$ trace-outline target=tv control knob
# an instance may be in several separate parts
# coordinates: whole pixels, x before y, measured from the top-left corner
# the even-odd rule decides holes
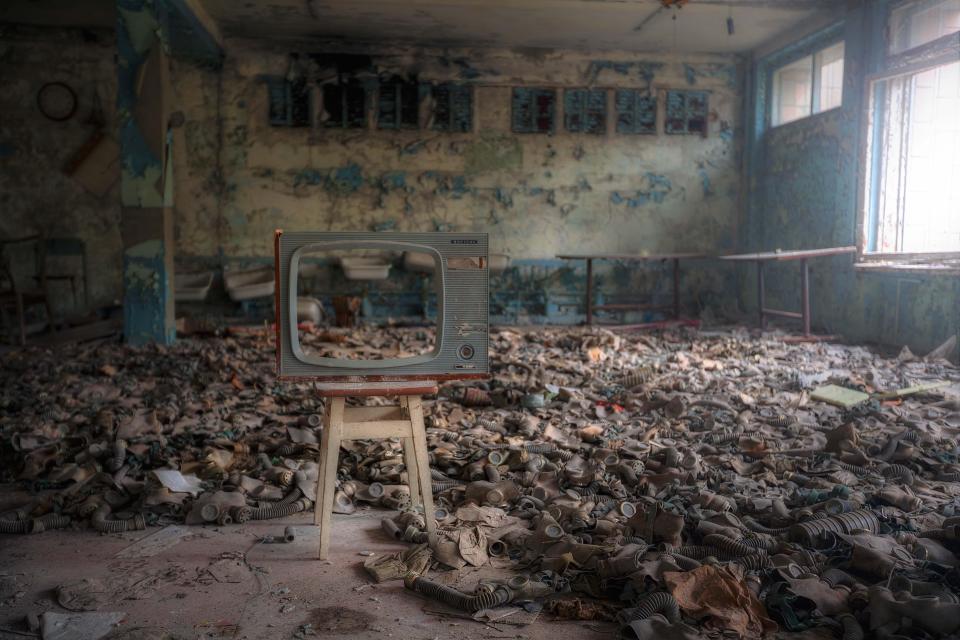
[[[459,347],[458,354],[461,359],[468,360],[473,358],[475,354],[475,350],[473,346],[466,344]]]

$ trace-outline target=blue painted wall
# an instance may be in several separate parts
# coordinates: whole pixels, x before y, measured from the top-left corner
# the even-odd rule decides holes
[[[880,69],[885,53],[886,2],[870,2],[848,13],[843,20],[755,61],[752,67],[752,97],[748,123],[748,147],[745,156],[747,212],[739,233],[742,249],[751,251],[857,245],[857,192],[859,188],[861,130],[865,113],[864,88],[866,75]],[[852,256],[816,260],[812,264],[812,302],[815,331],[839,334],[851,340],[908,346],[922,354],[960,331],[960,279],[955,277],[918,275],[914,273],[865,273],[854,268]],[[845,41],[845,70],[843,107],[774,128],[769,128],[767,92],[773,70],[841,38]],[[768,269],[766,289],[770,306],[799,309],[799,278],[796,264],[787,263]],[[756,309],[756,273],[746,265],[738,271],[742,308],[747,314]]]

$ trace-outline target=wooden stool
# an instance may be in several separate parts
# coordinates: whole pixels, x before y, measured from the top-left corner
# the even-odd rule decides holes
[[[329,551],[330,530],[340,445],[341,440],[401,438],[412,504],[423,508],[427,531],[431,541],[435,538],[435,525],[429,464],[421,395],[437,393],[436,382],[416,383],[382,383],[318,384],[319,395],[328,397],[324,429],[322,433],[315,516],[315,523],[320,529],[319,559],[326,559]],[[399,405],[368,407],[345,407],[345,398],[362,396],[399,397]]]

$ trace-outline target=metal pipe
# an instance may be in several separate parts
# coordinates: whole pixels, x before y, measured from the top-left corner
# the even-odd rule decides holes
[[[303,498],[289,504],[279,504],[251,510],[251,520],[262,520],[273,519],[287,516],[304,511],[310,507],[310,500]]]
[[[647,619],[655,614],[662,614],[670,623],[676,623],[680,621],[680,612],[679,605],[674,597],[666,592],[655,592],[642,599],[636,607],[623,610],[617,615],[621,622],[627,624],[634,621]]]
[[[404,582],[406,588],[438,600],[463,611],[474,613],[481,610],[505,605],[513,599],[513,595],[510,589],[504,585],[500,585],[492,590],[480,592],[472,596],[463,593],[450,587],[436,583],[411,573],[405,577]]]

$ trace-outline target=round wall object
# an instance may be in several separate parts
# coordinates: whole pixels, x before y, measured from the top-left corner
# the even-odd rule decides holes
[[[42,114],[49,119],[55,121],[64,121],[70,119],[76,112],[78,104],[76,93],[70,86],[62,82],[50,82],[43,85],[37,93],[37,104]]]

